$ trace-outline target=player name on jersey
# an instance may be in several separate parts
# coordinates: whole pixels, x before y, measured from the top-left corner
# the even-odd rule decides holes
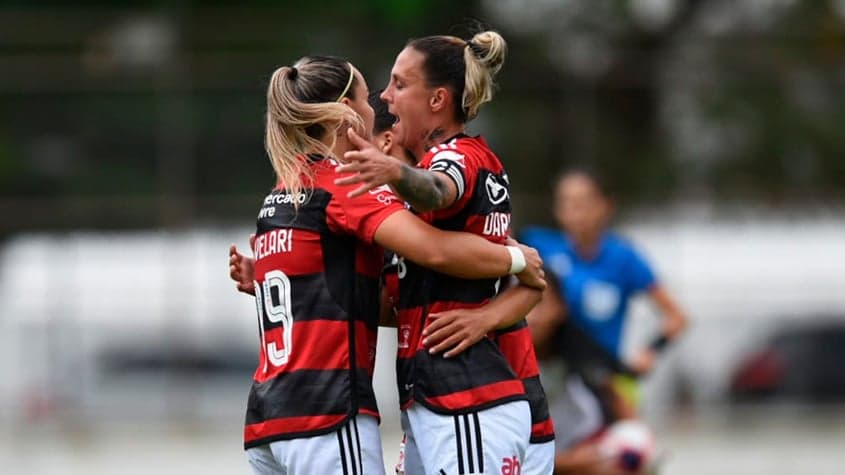
[[[483,232],[483,234],[491,236],[503,237],[507,235],[511,218],[510,213],[492,212],[485,217]]]
[[[256,237],[254,253],[256,259],[261,259],[277,253],[287,252],[291,252],[293,241],[293,229],[287,228],[282,228],[269,231]]]

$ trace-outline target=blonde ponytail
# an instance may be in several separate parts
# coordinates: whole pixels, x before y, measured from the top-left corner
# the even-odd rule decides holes
[[[285,188],[295,198],[311,185],[312,176],[309,155],[315,154],[330,158],[338,132],[350,126],[363,130],[363,122],[360,116],[349,107],[339,102],[334,102],[334,98],[351,82],[346,79],[352,74],[350,63],[333,58],[304,58],[292,67],[280,67],[273,74],[268,87],[265,138],[265,148],[276,175],[277,183]],[[342,76],[341,84],[332,92],[333,85],[326,86],[326,80],[338,75]],[[293,199],[294,206],[298,207],[300,200]],[[327,94],[331,99],[321,100]],[[328,137],[328,144],[322,141]],[[343,69],[339,74],[337,68]]]
[[[492,99],[494,88],[494,77],[502,67],[505,59],[507,47],[504,38],[498,33],[494,31],[485,31],[474,35],[472,39],[467,42],[464,50],[465,72],[465,81],[462,99],[462,106],[468,122],[477,116],[480,106]]]

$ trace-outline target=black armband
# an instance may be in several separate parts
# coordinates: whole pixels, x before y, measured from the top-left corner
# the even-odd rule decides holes
[[[435,156],[435,162],[434,160],[427,170],[433,172],[437,171],[446,174],[456,187],[456,202],[464,195],[466,179],[464,175],[464,171],[458,163],[452,160],[444,159],[437,160]]]
[[[649,346],[653,350],[656,352],[661,352],[667,348],[670,342],[669,338],[665,334],[661,334],[661,335],[653,340]]]

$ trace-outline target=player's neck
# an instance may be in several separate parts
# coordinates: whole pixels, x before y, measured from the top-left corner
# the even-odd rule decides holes
[[[351,143],[346,136],[346,134],[339,134],[336,138],[331,151],[333,157],[340,162],[345,162],[344,153],[353,149],[353,147]],[[331,145],[329,142],[325,145]]]
[[[422,140],[418,143],[413,152],[416,157],[421,157],[431,148],[441,144],[448,139],[464,132],[465,124],[452,121],[444,121],[432,127],[425,132]]]
[[[599,254],[601,246],[601,234],[583,234],[579,235],[573,236],[573,243],[577,254],[582,258],[586,260],[594,259]]]

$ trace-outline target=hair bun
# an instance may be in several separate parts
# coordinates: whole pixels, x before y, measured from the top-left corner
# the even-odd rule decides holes
[[[505,41],[499,33],[491,30],[476,33],[468,42],[471,46],[473,53],[486,67],[490,68],[493,74],[496,74],[503,63],[505,59],[507,47]]]
[[[463,50],[465,68],[465,84],[461,102],[466,119],[471,120],[476,117],[480,106],[492,99],[494,86],[494,77],[500,69],[505,59],[506,43],[499,33],[492,31],[486,31],[475,34],[470,40],[465,42],[468,49]]]
[[[483,56],[485,52],[483,47],[480,45],[476,43],[471,40],[467,41],[466,42],[466,47],[470,48],[470,49],[477,58],[479,58]]]

